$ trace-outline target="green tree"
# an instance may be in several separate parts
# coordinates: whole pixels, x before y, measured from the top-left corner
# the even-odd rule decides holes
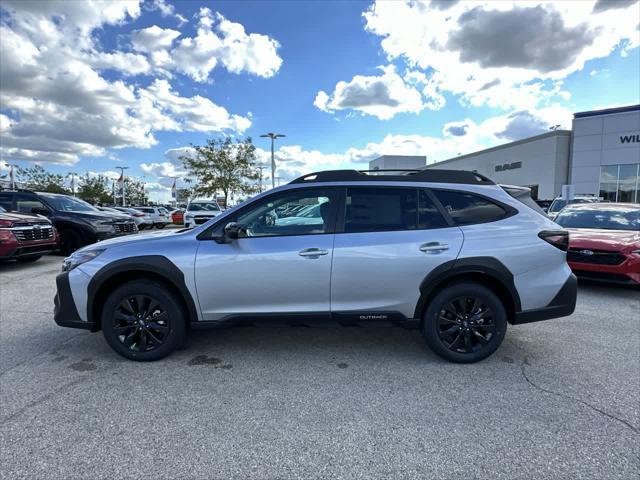
[[[26,186],[26,188],[37,191],[69,194],[70,190],[65,187],[65,176],[61,174],[54,174],[47,171],[42,167],[38,165],[25,168],[21,167],[17,169],[17,179]]]
[[[180,158],[188,172],[189,176],[197,179],[192,189],[193,196],[214,196],[218,191],[223,193],[226,205],[229,196],[233,193],[242,194],[251,194],[259,191],[256,182],[261,174],[256,166],[255,147],[249,137],[235,144],[229,136],[223,139],[209,139],[204,146],[191,145],[195,150],[195,156],[181,156]]]
[[[80,198],[93,204],[98,204],[111,203],[113,200],[111,189],[111,182],[105,175],[90,176],[88,173],[78,179],[80,184],[77,190],[77,196]]]
[[[148,196],[143,182],[136,180],[132,178],[125,178],[125,191],[126,201],[128,205],[146,205],[148,202]]]

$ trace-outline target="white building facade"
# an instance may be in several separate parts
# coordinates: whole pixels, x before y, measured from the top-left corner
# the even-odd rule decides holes
[[[574,114],[572,130],[557,130],[484,150],[431,164],[425,168],[455,169],[476,171],[489,177],[497,183],[531,187],[534,199],[550,200],[562,194],[562,185],[574,184],[576,194],[588,194],[599,196],[608,201],[640,203],[640,104],[623,107]]]
[[[575,113],[572,128],[572,157],[569,182],[574,185],[576,193],[584,193],[597,195],[608,201],[631,202],[640,202],[639,183],[640,177],[640,105],[596,111]]]

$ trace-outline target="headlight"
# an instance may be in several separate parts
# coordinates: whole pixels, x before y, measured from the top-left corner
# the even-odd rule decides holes
[[[95,258],[102,253],[105,249],[97,249],[93,250],[75,252],[70,256],[63,260],[62,271],[65,272],[72,270],[78,266],[83,264]]]

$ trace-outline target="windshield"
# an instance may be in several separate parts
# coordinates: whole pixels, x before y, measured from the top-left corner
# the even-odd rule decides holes
[[[193,203],[189,204],[188,210],[191,211],[220,211],[220,209],[217,203],[209,202],[199,202],[197,203]]]
[[[549,208],[549,212],[554,212],[552,213],[558,212],[567,205],[567,201],[564,199],[555,199]],[[592,203],[595,201],[591,199],[575,198],[568,203],[570,204],[577,204]]]
[[[582,209],[575,209],[569,208],[561,212],[555,220],[556,223],[566,228],[583,228],[613,230],[621,230],[636,231],[640,230],[640,208],[618,209],[606,209],[600,208],[591,210],[586,208]]]
[[[41,194],[54,209],[60,211],[83,212],[95,212],[99,210],[88,203],[82,200],[73,197]]]

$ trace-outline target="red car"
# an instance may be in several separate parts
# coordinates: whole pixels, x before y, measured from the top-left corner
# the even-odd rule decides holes
[[[171,219],[174,224],[183,224],[184,218],[184,211],[180,209],[178,209],[171,212]]]
[[[566,206],[554,221],[569,231],[569,249],[567,253],[567,261],[575,274],[584,278],[636,285],[640,285],[640,204],[622,203],[591,203]]]
[[[0,207],[0,260],[15,259],[22,262],[30,262],[35,261],[43,255],[58,249],[58,236],[55,228],[47,218],[41,216],[16,213],[9,213]]]

